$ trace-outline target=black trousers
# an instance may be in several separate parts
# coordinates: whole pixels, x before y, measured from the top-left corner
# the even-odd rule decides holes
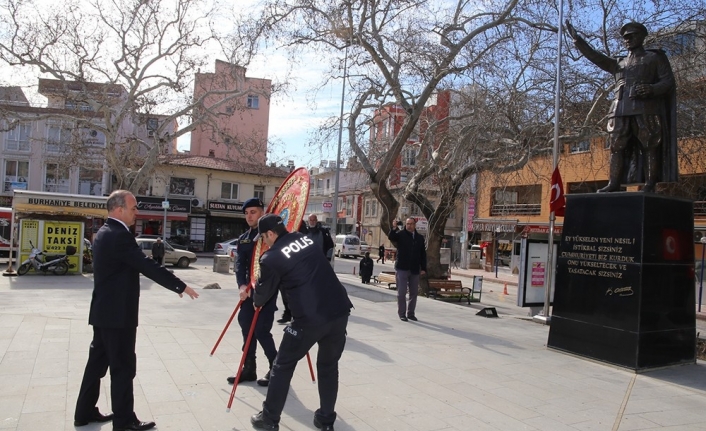
[[[273,362],[277,354],[276,346],[271,331],[273,325],[276,308],[276,297],[266,303],[262,308],[259,314],[252,340],[245,358],[254,360],[256,357],[257,342],[261,345],[269,362]],[[249,297],[244,301],[238,314],[238,321],[241,328],[243,339],[243,350],[250,329],[255,312],[252,299]]]
[[[78,396],[74,419],[79,420],[85,420],[91,418],[96,406],[100,392],[100,381],[106,374],[110,367],[111,383],[111,402],[114,414],[113,426],[120,427],[137,420],[134,409],[133,381],[136,374],[136,359],[135,348],[137,328],[101,328],[93,326],[94,335],[89,350],[89,355]]]
[[[266,398],[263,404],[263,414],[266,421],[278,424],[285,404],[292,377],[297,364],[306,354],[314,344],[318,344],[318,353],[316,361],[320,407],[315,413],[317,420],[324,425],[333,424],[336,418],[335,407],[338,389],[339,378],[338,363],[345,346],[348,317],[347,315],[325,324],[302,328],[296,326],[296,320],[289,326],[285,327],[284,334],[271,374]]]

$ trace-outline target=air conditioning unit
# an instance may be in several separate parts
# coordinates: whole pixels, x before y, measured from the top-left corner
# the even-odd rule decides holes
[[[194,207],[201,208],[204,206],[204,202],[197,198],[193,198],[192,200],[191,198],[191,206]]]
[[[703,237],[704,239],[706,236],[706,230],[702,230],[696,229],[694,231],[694,241],[697,242],[701,242]]]
[[[148,132],[148,136],[150,137],[154,137],[155,133],[153,130],[149,130]]]

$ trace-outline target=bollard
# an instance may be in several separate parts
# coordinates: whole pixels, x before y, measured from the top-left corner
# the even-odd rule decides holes
[[[509,295],[507,288],[507,283],[504,283],[504,286],[503,295]]]

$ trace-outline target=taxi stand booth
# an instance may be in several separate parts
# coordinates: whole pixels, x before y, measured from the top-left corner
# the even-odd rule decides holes
[[[18,249],[15,254],[17,262],[17,267],[28,258],[32,248],[30,241],[39,250],[46,251],[46,255],[56,255],[65,254],[67,246],[72,246],[76,248],[76,253],[68,257],[70,269],[69,273],[83,273],[83,255],[85,247],[83,239],[86,219],[97,218],[103,219],[107,218],[107,197],[53,193],[22,190],[15,190],[12,203],[12,225],[10,243],[14,245],[14,224],[19,223],[19,236]],[[7,272],[12,272],[13,259],[10,258]]]

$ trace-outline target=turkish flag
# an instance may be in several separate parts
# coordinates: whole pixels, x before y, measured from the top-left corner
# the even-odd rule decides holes
[[[559,170],[558,165],[554,171],[552,175],[551,181],[551,185],[550,210],[558,216],[564,216],[566,202],[563,187],[562,181]]]

